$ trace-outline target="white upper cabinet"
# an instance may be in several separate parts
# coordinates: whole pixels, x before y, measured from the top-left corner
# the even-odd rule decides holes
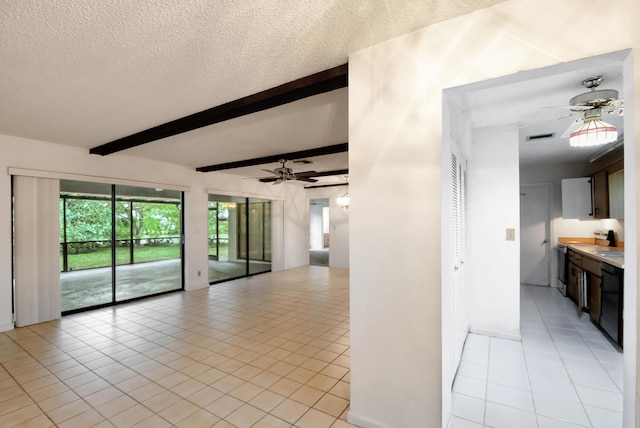
[[[581,178],[562,179],[562,209],[563,213],[562,217],[565,219],[594,219],[593,211],[591,177],[579,177]]]

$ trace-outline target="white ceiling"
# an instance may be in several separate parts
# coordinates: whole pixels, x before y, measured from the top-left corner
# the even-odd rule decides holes
[[[86,149],[346,63],[349,54],[393,37],[497,3],[503,0],[366,0],[316,1],[257,0],[243,2],[214,0],[56,0],[4,0],[0,5],[0,133],[80,147]],[[190,168],[347,142],[347,108],[346,89],[290,105],[240,118],[122,152],[126,154],[179,163]]]
[[[503,0],[360,0],[327,2],[267,0],[244,2],[185,0],[56,0],[4,0],[0,5],[0,133],[41,140],[88,149],[128,135],[346,63],[350,53],[413,30],[501,2]],[[341,89],[140,146],[109,156],[129,155],[181,164],[192,168],[348,142],[348,90]],[[480,127],[512,123],[529,124],[562,115],[567,111],[540,108],[567,104],[570,97],[585,91],[579,81],[597,73],[605,76],[603,87],[621,90],[621,65],[610,60],[583,64],[582,71],[567,67],[550,75],[528,75],[500,79],[460,88],[473,126]],[[520,145],[523,162],[539,162],[542,156],[567,156],[568,141],[548,141]],[[345,169],[348,161],[346,153],[313,158],[312,165],[292,165],[296,171]],[[569,125],[565,119],[524,127],[520,138],[530,133],[561,132]],[[276,169],[278,163],[225,171],[245,177],[269,176],[260,169]],[[339,178],[321,178],[319,184],[344,181]]]

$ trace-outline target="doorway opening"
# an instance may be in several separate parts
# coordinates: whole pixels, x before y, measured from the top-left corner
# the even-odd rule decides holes
[[[581,81],[590,76],[606,75],[605,85],[618,91],[621,98],[633,98],[633,70],[630,51],[621,51],[446,90],[443,117],[443,258],[442,262],[443,282],[443,409],[450,405],[456,418],[456,403],[469,402],[473,385],[483,382],[488,386],[480,391],[502,390],[503,397],[521,395],[520,410],[535,423],[553,416],[537,413],[539,409],[564,403],[563,409],[575,408],[577,424],[609,418],[612,428],[634,420],[636,408],[636,295],[637,269],[634,263],[626,263],[624,271],[624,355],[609,344],[590,320],[590,314],[578,310],[575,304],[557,290],[557,261],[552,250],[559,237],[593,237],[594,229],[612,229],[618,240],[624,240],[625,258],[635,261],[637,214],[634,209],[636,197],[635,160],[624,161],[624,219],[569,220],[562,217],[561,179],[597,175],[596,164],[608,161],[615,151],[594,147],[591,151],[568,147],[569,125],[575,120],[562,111],[555,116],[544,108],[567,104],[572,97],[582,92]],[[446,178],[450,174],[449,157],[456,140],[469,161],[469,247],[463,285],[452,275],[455,259],[448,257],[455,240],[450,231],[453,218],[446,210],[452,199]],[[455,328],[456,309],[464,309],[464,302],[452,292],[454,286],[470,297],[467,343],[460,360],[449,350],[457,332]],[[611,144],[634,154],[634,113],[628,112],[624,117],[608,118],[619,130],[619,139]],[[537,225],[542,232],[541,238],[529,235],[529,227],[537,222],[522,195],[531,196],[532,190],[550,188],[534,199],[550,201],[550,207],[535,207],[543,219],[549,211],[549,225]],[[594,389],[615,400],[616,404],[608,407],[589,398]],[[527,251],[534,245],[540,247],[539,264],[528,258]],[[494,399],[483,394],[486,412],[495,411]],[[487,367],[484,378],[479,380],[473,371],[483,364]],[[508,384],[518,375],[527,382]],[[541,129],[551,125],[557,126],[558,132]],[[474,355],[486,357],[483,361],[471,361]],[[463,379],[450,388],[452,377]],[[511,374],[498,381],[505,370]],[[504,338],[520,339],[506,342]]]
[[[329,267],[330,242],[330,202],[328,198],[322,198],[320,199],[311,199],[309,203],[309,265]]]

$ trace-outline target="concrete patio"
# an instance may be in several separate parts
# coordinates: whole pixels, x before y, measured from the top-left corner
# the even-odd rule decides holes
[[[130,265],[120,265],[116,267],[116,302],[173,290],[182,289],[180,259],[160,261],[141,263]],[[101,268],[73,271],[61,273],[61,308],[62,312],[110,303],[112,295],[112,267]],[[208,276],[210,282],[220,281],[245,276],[246,261],[220,261],[210,260]],[[257,273],[270,271],[270,264],[262,262],[250,262],[250,273]]]

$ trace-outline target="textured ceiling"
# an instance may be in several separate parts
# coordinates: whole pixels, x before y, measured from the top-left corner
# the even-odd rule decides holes
[[[349,54],[387,39],[497,3],[502,0],[354,0],[332,1],[267,0],[248,1],[160,0],[3,0],[0,4],[0,133],[88,148],[345,63]],[[282,142],[277,132],[285,119],[251,120],[251,116],[235,124],[252,123],[245,131],[233,130],[232,138],[248,143],[235,153],[215,137],[219,129],[227,138],[233,124],[215,125],[192,136],[176,137],[154,147],[134,149],[137,157],[164,158],[194,167],[196,157],[205,165],[222,159],[255,157],[251,147],[257,147],[256,153],[277,150],[290,151],[307,146],[327,145],[346,141],[346,107],[334,105],[333,112],[344,112],[343,123],[331,123],[331,100],[316,124],[309,127],[308,141],[296,130],[297,139]],[[166,155],[168,144],[184,144],[200,152],[178,158]],[[318,103],[307,103],[311,109],[318,109]]]

